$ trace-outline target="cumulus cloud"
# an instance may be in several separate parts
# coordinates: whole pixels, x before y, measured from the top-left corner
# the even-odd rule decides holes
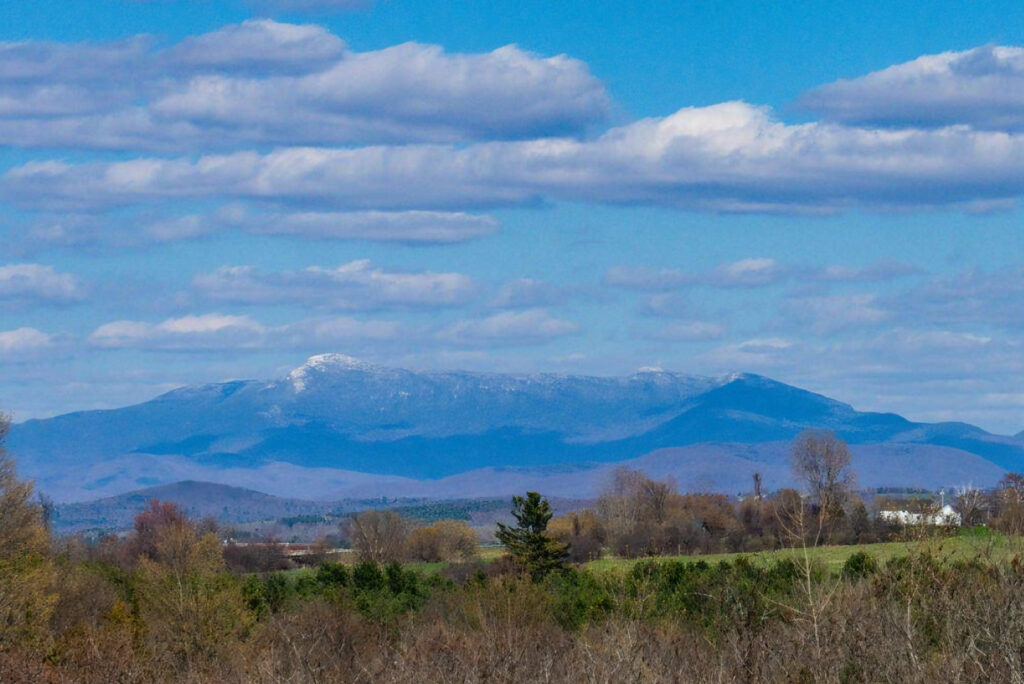
[[[788,125],[776,121],[766,110],[738,102],[683,110],[662,119],[643,120],[610,131],[595,140],[554,139],[462,145],[412,145],[347,149],[297,148],[173,159],[146,158],[120,162],[73,164],[60,161],[32,161],[7,171],[0,181],[3,197],[22,206],[90,208],[166,200],[228,197],[315,203],[351,210],[464,209],[471,207],[521,205],[541,199],[652,204],[702,210],[761,212],[835,211],[856,206],[876,209],[968,206],[979,201],[1014,199],[1024,191],[1024,135],[953,128],[897,131],[852,128],[820,123]]]
[[[124,348],[143,347],[173,349],[221,348],[238,346],[244,348],[256,344],[256,339],[265,332],[265,327],[248,317],[216,314],[206,314],[166,320],[157,324],[140,321],[121,320],[101,325],[89,337],[89,341],[93,346],[105,348]]]
[[[911,127],[939,127],[963,124],[976,128],[1003,131],[1024,129],[1024,48],[988,45],[972,49],[925,56],[853,79],[837,81],[814,89],[802,97],[801,104],[806,108],[832,120],[851,124]]]
[[[401,325],[390,321],[364,321],[346,317],[320,318],[308,319],[281,326],[268,326],[248,316],[227,315],[215,313],[168,319],[159,323],[131,320],[116,321],[99,326],[88,338],[88,343],[96,348],[191,352],[226,350],[307,349],[312,346],[339,343],[394,340],[400,336]]]
[[[438,46],[408,43],[370,52],[354,52],[324,27],[253,19],[158,50],[148,38],[113,44],[0,43],[0,144],[23,147],[188,151],[256,144],[354,144],[513,138],[575,134],[604,117],[610,105],[604,88],[582,62],[565,56],[543,57],[510,45],[487,53],[450,54]]]
[[[534,344],[574,334],[579,331],[579,326],[573,322],[553,316],[543,309],[530,309],[523,311],[509,311],[499,313],[479,319],[461,320],[440,331],[439,338],[461,345],[510,346],[525,344]]]
[[[282,23],[267,19],[250,19],[236,25],[230,25],[210,33],[186,38],[169,50],[164,57],[172,68],[218,73],[243,72],[269,73],[310,72],[339,59],[345,50],[344,42],[325,28],[315,25],[298,25]]]
[[[474,295],[475,286],[471,278],[460,273],[410,272],[387,271],[372,265],[369,260],[358,260],[332,268],[313,266],[297,271],[264,272],[250,266],[223,267],[211,273],[198,275],[193,280],[192,289],[204,299],[244,304],[271,304],[284,303],[342,309],[426,308],[452,306],[464,303]]]
[[[30,357],[48,349],[54,345],[54,338],[50,335],[31,327],[24,327],[13,330],[0,331],[0,360],[16,360],[21,358]]]
[[[511,45],[478,55],[449,55],[437,46],[409,43],[373,52],[347,55],[325,70],[293,79],[237,79],[222,75],[193,80],[153,101],[152,110],[163,119],[212,125],[234,131],[245,139],[285,142],[358,142],[422,140],[448,141],[469,138],[498,138],[554,135],[578,131],[582,125],[601,119],[608,105],[604,89],[582,63],[564,56],[542,58]]]
[[[25,263],[0,266],[0,301],[41,303],[42,302],[64,304],[84,299],[83,286],[73,274],[59,272],[49,265]]]
[[[47,41],[0,41],[0,83],[6,87],[14,84],[75,83],[88,83],[92,85],[112,81],[111,75],[129,67],[142,67],[151,46],[151,39],[142,36],[125,41],[102,43],[84,43],[70,44]]]

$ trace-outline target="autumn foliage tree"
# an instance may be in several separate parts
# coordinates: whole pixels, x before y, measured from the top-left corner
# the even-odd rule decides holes
[[[137,559],[148,558],[152,560],[160,560],[161,548],[161,540],[168,531],[187,524],[187,518],[185,514],[175,503],[151,499],[144,510],[137,514],[134,519],[134,533],[128,540],[128,552],[132,557]]]
[[[138,570],[135,590],[141,619],[145,625],[148,645],[158,663],[173,671],[195,670],[201,663],[213,661],[224,643],[244,630],[249,622],[238,581],[227,574],[220,541],[212,531],[204,531],[191,522],[174,504],[153,500],[135,519],[135,533],[129,544],[137,553]]]
[[[594,560],[600,557],[607,538],[604,527],[595,512],[591,510],[573,511],[566,515],[554,518],[550,521],[547,531],[548,536],[568,546],[568,560],[575,563],[581,563]]]
[[[406,557],[411,560],[432,562],[466,560],[474,555],[478,544],[478,535],[466,522],[459,520],[438,520],[428,526],[416,528],[409,533],[406,542]]]
[[[56,601],[56,595],[53,591],[54,570],[49,553],[49,538],[42,508],[33,499],[33,484],[18,479],[14,462],[2,447],[10,425],[10,419],[0,413],[0,650],[15,648],[28,650],[42,648],[44,644],[47,624]]]

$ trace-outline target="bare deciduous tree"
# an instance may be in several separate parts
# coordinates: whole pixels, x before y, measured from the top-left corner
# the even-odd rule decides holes
[[[380,563],[401,559],[405,551],[406,540],[410,530],[409,522],[399,514],[392,511],[369,510],[356,515],[348,522],[347,531],[352,546],[363,560]]]
[[[1014,534],[1021,534],[1024,530],[1024,474],[1009,472],[998,483],[995,499],[997,507],[997,513],[994,524],[1002,531]]]
[[[815,544],[832,522],[842,514],[842,508],[856,488],[856,476],[851,467],[851,456],[846,444],[831,431],[806,430],[797,437],[791,448],[791,464],[795,478],[807,487],[807,494],[818,509],[818,528],[815,534]]]
[[[978,525],[983,523],[988,504],[987,497],[982,490],[970,485],[958,488],[953,506],[961,517],[961,525],[968,527]]]

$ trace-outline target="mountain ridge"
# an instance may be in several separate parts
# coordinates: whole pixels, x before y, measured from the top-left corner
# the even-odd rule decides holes
[[[852,445],[913,445],[933,451],[951,477],[964,475],[950,461],[950,453],[972,454],[1001,470],[1024,469],[1024,441],[1016,437],[993,435],[967,423],[919,423],[893,413],[859,412],[849,404],[759,375],[740,372],[711,378],[651,370],[620,377],[444,371],[419,372],[364,363],[346,355],[319,354],[278,380],[240,380],[182,387],[133,406],[26,421],[12,426],[8,444],[23,469],[49,494],[73,501],[186,478],[213,476],[228,484],[245,481],[255,472],[276,465],[345,475],[350,481],[408,487],[408,481],[434,481],[495,467],[542,468],[546,466],[611,463],[640,458],[658,450],[709,444],[771,444],[785,442],[807,428],[831,429]]]

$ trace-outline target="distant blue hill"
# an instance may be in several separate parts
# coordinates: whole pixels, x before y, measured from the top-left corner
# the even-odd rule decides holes
[[[8,442],[24,473],[37,478],[40,487],[59,500],[83,500],[186,479],[203,479],[283,494],[304,497],[313,473],[324,482],[350,483],[353,494],[372,484],[414,489],[410,482],[453,477],[494,468],[542,469],[558,465],[607,463],[637,459],[657,450],[702,445],[782,444],[809,427],[831,429],[852,445],[879,445],[870,454],[894,453],[895,462],[886,465],[886,475],[902,483],[918,475],[923,480],[961,484],[964,477],[977,470],[976,484],[985,484],[1006,470],[1024,470],[1024,438],[993,435],[964,423],[917,424],[895,414],[859,412],[847,404],[757,375],[742,374],[713,378],[649,371],[618,379],[550,374],[512,375],[454,372],[421,373],[369,365],[340,354],[317,355],[283,379],[272,381],[241,381],[182,388],[138,405],[113,410],[81,412],[14,425]],[[258,486],[271,472],[289,473],[296,486],[288,490],[287,481]],[[915,458],[901,472],[898,447],[913,445]],[[935,473],[919,473],[933,446]],[[693,456],[678,467],[696,469]],[[708,450],[709,458],[721,458],[722,449]],[[702,472],[715,470],[712,462],[700,464]],[[964,471],[966,462],[985,465]],[[674,473],[684,481],[688,472]]]

